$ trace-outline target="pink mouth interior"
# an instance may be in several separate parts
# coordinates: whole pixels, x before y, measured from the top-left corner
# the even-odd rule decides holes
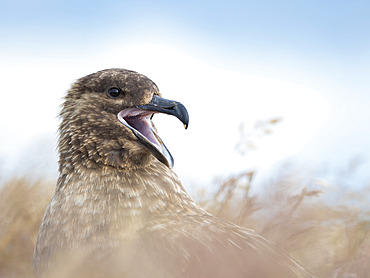
[[[128,125],[138,131],[152,143],[158,147],[160,147],[160,142],[154,133],[155,131],[152,123],[150,117],[154,114],[151,112],[145,111],[141,109],[135,108],[129,108],[121,111],[118,115],[119,120],[123,123]]]
[[[154,155],[160,161],[168,166],[169,168],[173,168],[173,159],[167,148],[165,146],[160,138],[157,134],[157,132],[151,120],[152,115],[157,112],[144,110],[139,108],[132,107],[124,109],[117,114],[118,120],[124,125],[130,129],[136,136]]]
[[[124,118],[129,125],[138,131],[143,135],[151,142],[159,146],[160,144],[157,139],[152,130],[152,126],[151,122],[149,118],[151,116],[144,116],[138,115],[140,116],[132,116],[126,117]]]

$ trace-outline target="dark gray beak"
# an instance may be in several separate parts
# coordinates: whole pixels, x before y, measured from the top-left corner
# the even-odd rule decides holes
[[[145,105],[139,105],[135,107],[140,108],[144,110],[151,111],[158,113],[162,113],[172,115],[178,118],[184,125],[185,129],[188,127],[189,120],[189,116],[185,106],[178,102],[171,100],[165,99],[157,95],[154,95],[150,103]]]

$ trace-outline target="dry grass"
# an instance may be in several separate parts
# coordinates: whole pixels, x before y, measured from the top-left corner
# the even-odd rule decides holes
[[[259,193],[251,194],[254,172],[250,171],[239,174],[226,180],[220,184],[218,191],[213,194],[207,193],[197,198],[199,203],[213,213],[238,224],[253,228],[265,237],[277,243],[311,271],[320,277],[366,277],[370,271],[370,231],[369,210],[357,209],[349,204],[358,204],[367,200],[362,195],[353,193],[348,197],[347,202],[343,201],[329,205],[325,196],[332,193],[309,188],[313,185],[302,186],[302,181],[295,179],[295,173],[288,172],[266,186],[264,190]],[[32,277],[32,257],[39,225],[45,209],[52,193],[54,182],[39,181],[31,182],[24,179],[14,179],[8,181],[0,190],[0,277]]]
[[[346,278],[370,277],[370,212],[369,199],[370,187],[359,192],[345,191],[345,187],[339,183],[327,187],[325,182],[309,180],[302,178],[301,172],[287,167],[282,167],[279,176],[266,183],[263,189],[253,193],[255,171],[246,171],[218,182],[218,189],[215,193],[199,192],[196,200],[211,213],[240,225],[255,229],[260,234],[286,250],[304,266],[319,277]],[[41,219],[52,194],[56,182],[42,180],[30,181],[25,178],[14,178],[0,185],[0,277],[8,278],[13,277],[33,277],[32,264],[33,251]],[[256,142],[260,137],[270,134],[273,126],[282,120],[278,118],[256,124],[254,132],[247,133],[241,125],[241,142],[236,146],[241,154],[257,148]],[[337,178],[348,180],[342,172]]]
[[[370,209],[368,205],[368,199],[370,188],[359,192],[344,192],[341,186],[341,192],[336,192],[329,188],[321,186],[311,182],[306,185],[298,179],[296,173],[289,171],[264,187],[264,191],[251,195],[251,190],[254,175],[254,171],[247,171],[225,180],[211,198],[204,194],[197,201],[210,212],[239,225],[253,228],[264,237],[276,243],[290,254],[309,270],[320,277],[369,277],[370,267]],[[328,197],[334,197],[340,195],[347,197],[331,200],[329,205]]]
[[[24,178],[15,178],[2,185],[0,193],[0,277],[8,278],[13,277],[33,277],[32,263],[33,259],[33,250],[35,246],[38,230],[46,207],[49,202],[53,189],[53,182],[41,181],[29,181]]]

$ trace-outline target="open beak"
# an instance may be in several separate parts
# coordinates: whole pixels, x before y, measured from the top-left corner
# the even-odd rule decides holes
[[[161,113],[175,116],[183,123],[185,128],[188,128],[189,116],[187,110],[181,103],[174,101],[165,99],[156,95],[154,95],[150,103],[143,105],[137,105],[130,108],[127,108],[119,112],[117,116],[120,122],[130,129],[136,136],[140,142],[160,161],[170,168],[173,168],[174,161],[172,156],[160,138],[152,121],[152,118],[155,113]]]

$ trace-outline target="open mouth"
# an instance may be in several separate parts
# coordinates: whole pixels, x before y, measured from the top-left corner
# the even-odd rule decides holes
[[[187,110],[181,103],[174,101],[165,99],[157,95],[154,95],[150,103],[143,105],[137,105],[133,107],[124,109],[119,112],[117,116],[120,122],[130,129],[136,136],[139,142],[145,146],[157,159],[172,169],[174,161],[172,156],[158,135],[157,131],[152,122],[152,116],[156,113],[161,113],[175,116],[177,118],[183,123],[185,128],[188,128],[189,118]]]
[[[144,110],[140,108],[128,108],[119,112],[117,116],[120,122],[130,129],[136,136],[141,143],[150,150],[157,159],[172,169],[174,161],[172,156],[168,150],[159,136],[155,127],[151,119],[155,112],[149,111]]]

